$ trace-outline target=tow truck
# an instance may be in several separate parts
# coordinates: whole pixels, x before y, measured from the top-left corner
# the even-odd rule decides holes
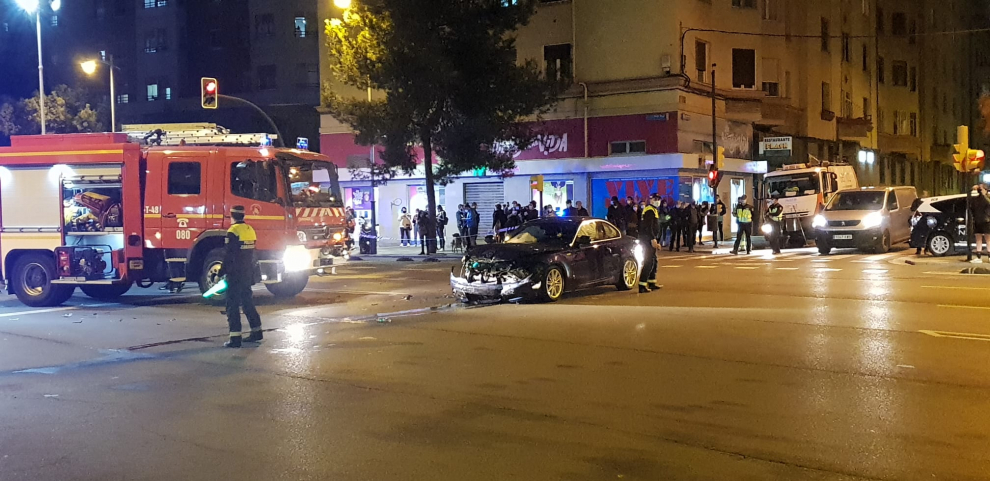
[[[68,300],[78,286],[87,296],[103,300],[117,299],[135,284],[145,287],[164,282],[173,292],[194,281],[203,293],[218,282],[226,230],[231,225],[230,207],[243,204],[247,212],[246,219],[258,232],[256,279],[277,297],[293,297],[305,289],[310,276],[331,274],[348,259],[349,238],[336,167],[326,156],[303,150],[272,147],[268,134],[233,134],[214,124],[179,124],[160,126],[129,126],[130,132],[31,136],[13,136],[10,147],[0,149],[0,272],[8,292],[30,307],[56,306]]]
[[[859,187],[858,176],[850,164],[822,162],[812,156],[807,163],[785,165],[780,169],[766,174],[764,178],[764,191],[768,197],[778,194],[780,203],[784,208],[784,221],[785,233],[788,237],[788,245],[795,247],[802,247],[808,244],[809,239],[814,239],[814,230],[811,224],[815,215],[823,209],[831,194],[842,189],[853,189]]]

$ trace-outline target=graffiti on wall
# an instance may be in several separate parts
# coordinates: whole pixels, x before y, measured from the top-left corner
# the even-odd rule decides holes
[[[653,193],[657,193],[669,202],[675,200],[678,195],[678,177],[662,177],[660,178],[643,178],[618,180],[596,179],[592,180],[593,206],[593,215],[602,218],[606,215],[608,206],[612,197],[617,197],[624,203],[628,197],[632,197],[634,202],[647,201]]]
[[[753,131],[751,125],[738,122],[728,122],[722,124],[722,130],[719,136],[719,146],[725,147],[725,156],[729,158],[744,159],[751,159],[751,150]]]

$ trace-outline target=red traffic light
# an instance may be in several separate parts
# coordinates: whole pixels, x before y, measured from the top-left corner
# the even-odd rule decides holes
[[[209,93],[214,93],[216,90],[216,83],[214,82],[209,82],[206,86],[206,91]]]
[[[708,174],[708,178],[710,181],[714,181],[717,175],[715,170],[710,170]]]
[[[201,104],[204,109],[216,109],[217,107],[219,94],[218,91],[218,82],[216,78],[203,77],[201,80]]]

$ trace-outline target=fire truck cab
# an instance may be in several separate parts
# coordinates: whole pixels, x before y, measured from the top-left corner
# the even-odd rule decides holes
[[[258,233],[256,278],[278,297],[293,297],[304,289],[310,276],[331,273],[347,258],[350,243],[336,168],[326,157],[309,151],[243,144],[243,136],[232,142],[229,135],[209,139],[205,146],[197,136],[164,135],[160,130],[155,145],[144,145],[125,134],[81,134],[13,137],[10,148],[0,148],[0,269],[8,291],[28,306],[53,306],[65,302],[78,286],[89,297],[106,300],[120,297],[135,283],[145,288],[160,281],[175,287],[195,281],[204,292],[218,282],[226,231],[231,223],[229,212],[232,205],[246,206],[246,220]]]

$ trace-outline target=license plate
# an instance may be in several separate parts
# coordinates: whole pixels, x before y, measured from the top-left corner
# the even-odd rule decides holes
[[[835,240],[850,240],[854,237],[851,235],[834,235],[833,238]]]

